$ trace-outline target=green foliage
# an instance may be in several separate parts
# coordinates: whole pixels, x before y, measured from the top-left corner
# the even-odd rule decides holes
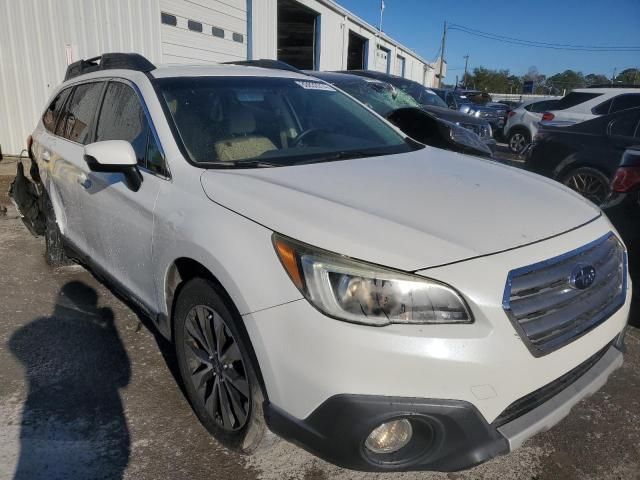
[[[534,92],[538,94],[562,95],[576,88],[582,88],[590,85],[610,83],[611,79],[602,74],[590,73],[585,75],[581,72],[568,69],[563,72],[547,77],[539,72],[535,66],[530,67],[527,73],[522,76],[517,76],[510,73],[508,69],[500,70],[493,70],[481,66],[474,68],[473,73],[467,73],[459,84],[463,87],[496,93],[511,93],[518,94],[522,92],[523,82],[533,80],[536,87]],[[633,68],[627,68],[619,73],[615,79],[615,83],[634,84],[640,84],[640,70]]]
[[[628,68],[619,73],[621,74],[616,76],[615,81],[616,83],[631,84],[635,85],[640,83],[640,70],[636,68]]]

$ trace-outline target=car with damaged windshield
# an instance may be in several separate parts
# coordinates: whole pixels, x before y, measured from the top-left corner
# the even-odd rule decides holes
[[[600,388],[621,362],[630,299],[625,244],[596,206],[555,182],[511,167],[418,143],[356,100],[325,82],[291,71],[234,65],[157,67],[136,54],[108,54],[68,66],[66,79],[54,92],[28,143],[33,180],[18,174],[13,196],[21,212],[36,209],[33,231],[46,237],[46,256],[52,264],[74,259],[85,265],[151,319],[158,331],[173,343],[186,396],[200,421],[222,444],[248,453],[260,446],[268,430],[337,465],[364,471],[461,470],[517,448],[529,437],[554,425],[581,399]]]
[[[496,142],[493,138],[493,133],[491,125],[485,120],[478,118],[450,109],[447,105],[433,90],[415,81],[395,75],[369,70],[349,70],[335,73],[350,75],[354,75],[383,82],[390,84],[400,91],[414,99],[421,107],[421,108],[439,119],[449,122],[471,131],[476,134],[487,147],[494,153],[497,147]],[[330,75],[330,72],[322,72],[323,75]]]
[[[388,83],[373,79],[344,73],[326,72],[307,72],[308,74],[325,81],[349,94],[395,125],[412,138],[428,145],[453,151],[491,158],[496,144],[490,135],[482,139],[472,131],[452,122],[443,119],[425,109],[410,95]]]

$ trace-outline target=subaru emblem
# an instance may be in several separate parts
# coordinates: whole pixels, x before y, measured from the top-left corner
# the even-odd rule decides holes
[[[577,289],[583,290],[588,288],[594,283],[596,275],[596,271],[594,267],[590,265],[579,265],[574,268],[571,274],[570,281],[571,286]]]

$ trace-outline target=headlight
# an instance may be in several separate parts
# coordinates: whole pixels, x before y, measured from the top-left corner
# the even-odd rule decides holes
[[[400,272],[355,260],[326,251],[274,234],[273,238],[274,246],[282,264],[295,285],[312,305],[326,315],[343,321],[376,326],[395,324],[420,324],[473,323],[473,318],[463,299],[450,287],[440,282],[415,275]]]
[[[470,149],[474,153],[485,156],[492,157],[492,151],[486,144],[482,142],[479,136],[472,131],[466,128],[445,120],[440,120],[441,130],[444,130],[444,135],[448,136],[449,141],[467,150],[467,153]]]

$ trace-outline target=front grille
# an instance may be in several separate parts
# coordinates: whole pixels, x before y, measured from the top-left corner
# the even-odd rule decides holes
[[[489,135],[488,127],[486,125],[478,124],[459,123],[460,126],[464,128],[474,132],[477,135],[482,138],[488,137]]]
[[[480,117],[483,118],[497,118],[497,115],[495,111],[492,111],[488,110],[486,111],[481,111],[480,113]]]
[[[609,342],[605,347],[589,358],[584,362],[554,381],[531,393],[517,400],[506,408],[494,421],[491,425],[499,427],[525,414],[546,402],[575,382],[596,364],[605,354],[611,346],[613,342]]]
[[[603,322],[623,305],[626,292],[626,253],[623,246],[613,234],[609,233],[597,240],[569,253],[535,264],[514,270],[509,273],[503,299],[503,308],[532,354],[539,357],[560,348],[583,335]],[[590,285],[579,278],[580,273],[591,272],[596,272]]]

